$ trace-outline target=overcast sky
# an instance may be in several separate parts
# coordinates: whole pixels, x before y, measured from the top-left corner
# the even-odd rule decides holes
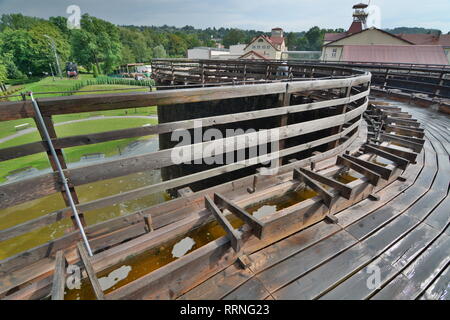
[[[348,28],[351,22],[352,6],[360,0],[31,0],[0,0],[0,13],[19,13],[46,18],[59,15],[67,16],[66,7],[73,4],[80,6],[82,12],[107,20],[120,25],[172,25],[179,26],[190,25],[203,28],[208,27],[233,27],[266,31],[275,26],[281,27],[288,31],[304,31],[315,25],[325,28]],[[383,28],[391,28],[401,26],[435,28],[440,29],[446,33],[450,31],[450,0],[372,0],[372,4],[379,6],[381,10],[381,23]]]

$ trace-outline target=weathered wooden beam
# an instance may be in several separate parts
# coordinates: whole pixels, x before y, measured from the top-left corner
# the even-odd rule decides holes
[[[418,143],[403,139],[397,136],[393,135],[383,134],[383,132],[380,136],[380,140],[383,142],[387,141],[388,142],[393,142],[403,147],[409,148],[413,150],[414,152],[419,153],[420,153],[423,148],[423,145]]]
[[[424,138],[425,134],[425,133],[420,131],[409,129],[386,125],[385,127],[385,131],[388,132],[393,132],[408,136],[420,138],[420,139]]]
[[[398,124],[413,127],[419,127],[422,125],[416,120],[400,118],[396,118],[388,117],[384,119],[384,122],[390,124]]]
[[[322,198],[326,206],[329,208],[331,207],[334,196],[313,180],[296,168],[294,171],[293,177],[295,180],[299,180],[302,183],[304,183],[309,187],[318,193]]]
[[[342,157],[343,156],[339,156],[338,155],[336,164],[339,165],[347,167],[360,173],[364,175],[369,181],[372,185],[377,186],[381,177],[380,176],[380,175],[375,172],[370,170],[370,169],[350,160],[350,159]]]
[[[205,206],[215,217],[220,225],[224,228],[227,233],[227,235],[230,240],[232,246],[236,253],[240,252],[242,245],[242,241],[241,234],[235,230],[227,219],[216,205],[209,197],[210,196],[205,196]]]
[[[300,168],[300,171],[311,178],[319,182],[337,190],[341,196],[342,196],[348,200],[351,199],[353,193],[353,189],[344,184],[339,182],[335,180],[324,176],[315,172],[302,168]]]
[[[408,160],[409,162],[414,164],[416,161],[418,154],[418,153],[401,150],[385,146],[369,144],[371,146],[390,153],[396,155],[400,157]]]
[[[348,159],[355,163],[356,163],[378,174],[385,180],[389,180],[392,175],[393,171],[383,166],[370,162],[361,159],[350,155],[344,154],[343,157]]]
[[[425,142],[425,140],[420,138],[415,137],[411,137],[403,135],[398,134],[394,135],[393,134],[385,133],[383,131],[382,135],[387,137],[391,137],[400,139],[413,142],[417,144],[419,144],[423,146]]]
[[[409,164],[409,160],[406,159],[385,151],[381,149],[376,146],[366,145],[362,148],[364,148],[366,152],[375,154],[383,158],[387,159],[396,163],[398,167],[402,169],[403,170],[405,170]]]
[[[90,258],[85,248],[83,243],[79,242],[77,245],[81,260],[82,261],[94,291],[97,300],[104,300],[105,296],[99,282],[91,263]]]
[[[221,195],[215,192],[214,197],[214,201],[218,206],[228,210],[249,225],[252,229],[253,234],[261,239],[263,234],[264,223],[261,222],[257,219],[248,213],[233,202]]]
[[[64,255],[64,251],[61,250],[57,252],[55,260],[55,266],[52,285],[51,298],[53,300],[64,300],[64,296],[65,286],[66,276],[65,278],[66,272],[67,262]]]

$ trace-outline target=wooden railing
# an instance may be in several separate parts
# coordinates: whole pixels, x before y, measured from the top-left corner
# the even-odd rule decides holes
[[[75,187],[140,172],[165,168],[176,164],[171,157],[173,148],[146,154],[120,158],[74,168],[67,168],[63,152],[65,148],[88,145],[128,138],[166,134],[178,129],[192,129],[198,120],[206,127],[280,116],[278,141],[326,130],[330,133],[321,139],[283,149],[269,155],[281,158],[320,146],[329,146],[327,155],[343,152],[341,144],[347,145],[357,137],[362,115],[367,107],[371,74],[343,68],[317,67],[296,65],[289,67],[288,75],[276,75],[279,64],[270,63],[266,68],[266,80],[252,78],[260,64],[239,64],[245,71],[236,78],[244,81],[246,85],[220,86],[199,88],[164,90],[152,92],[109,94],[37,99],[59,158],[69,182],[71,192],[81,213],[140,198],[158,192],[187,185],[194,182],[238,170],[250,166],[249,161],[239,161],[163,182],[84,203],[79,203]],[[267,109],[159,124],[151,126],[58,138],[52,119],[55,115],[156,106],[162,109],[171,105],[270,95],[279,96],[280,104]],[[0,149],[0,161],[5,161],[43,152],[47,153],[53,172],[0,185],[0,209],[8,208],[57,193],[64,194],[55,167],[55,162],[50,153],[46,142],[38,141],[14,147]],[[163,209],[147,208],[138,212],[87,227],[87,233],[95,251],[146,232],[149,221],[153,221],[152,229],[164,225],[152,216],[153,212]],[[75,225],[64,236],[1,261],[0,273],[7,272],[54,254],[57,250],[75,245],[79,236]],[[73,216],[65,198],[66,208],[0,231],[0,242],[13,238]],[[0,121],[4,121],[36,117],[31,102],[27,101],[0,103]],[[288,116],[312,110],[325,111],[316,119],[304,122],[287,124]],[[226,152],[239,150],[232,137],[211,141],[204,141],[196,145],[204,147],[219,143],[229,146]],[[204,76],[204,81],[233,84],[235,71],[214,81],[205,67],[200,76]],[[291,105],[291,95],[303,95],[309,97],[311,102]],[[156,67],[159,61],[154,62],[156,76],[163,80],[167,75],[162,66]],[[194,144],[182,148],[192,150],[190,160],[203,159],[204,155],[195,153]],[[241,136],[251,141],[254,133],[246,133]],[[188,74],[200,79],[198,74],[193,75],[190,70]],[[320,75],[324,78],[308,79]],[[269,137],[264,143],[273,142]],[[250,141],[245,148],[253,146]]]
[[[355,68],[365,70],[372,73],[372,85],[385,90],[400,90],[410,93],[427,95],[431,98],[437,98],[450,99],[450,66],[442,65],[425,65],[390,63],[348,62],[323,62],[265,61],[231,60],[221,61],[208,60],[161,59],[153,61],[154,77],[158,82],[169,82],[173,84],[199,83],[201,84],[217,82],[252,83],[263,80],[270,81],[283,80],[293,80],[308,77],[326,77],[335,78],[341,76],[349,76],[349,68]]]

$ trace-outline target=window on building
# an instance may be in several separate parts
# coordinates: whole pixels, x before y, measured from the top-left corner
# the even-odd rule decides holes
[[[336,57],[337,55],[337,48],[333,48],[332,53],[332,57]]]

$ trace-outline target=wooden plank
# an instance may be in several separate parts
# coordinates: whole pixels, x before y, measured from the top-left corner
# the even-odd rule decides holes
[[[342,157],[343,157],[350,160],[355,163],[359,164],[361,166],[365,167],[370,170],[380,175],[382,179],[387,180],[389,180],[392,175],[393,171],[383,166],[370,162],[364,160],[356,157],[350,156],[352,155],[343,154]]]
[[[380,175],[373,171],[357,163],[350,160],[350,159],[339,156],[337,156],[337,160],[336,164],[339,165],[347,167],[360,173],[364,175],[369,181],[372,185],[377,186],[381,177],[380,176]]]
[[[450,238],[446,236],[442,236],[435,242],[404,271],[385,287],[380,290],[377,294],[373,296],[373,299],[391,300],[392,299],[398,300],[403,299],[417,299],[443,270],[445,269],[450,260]]]
[[[380,283],[381,287],[385,286],[389,282],[407,265],[412,261],[436,238],[437,232],[424,224],[421,224],[400,240],[395,243],[378,258],[336,287],[323,296],[321,299],[332,299],[361,300],[366,299],[372,296],[378,289],[374,287],[369,288],[367,285],[368,278],[373,274],[368,272],[376,267],[380,268]]]
[[[306,300],[318,298],[331,288],[353,273],[355,269],[359,269],[364,263],[372,257],[372,252],[359,243],[349,249],[338,255],[333,259],[321,265],[300,278],[277,291],[272,293],[275,299],[292,300]]]
[[[334,196],[313,180],[311,179],[299,170],[295,168],[294,172],[293,177],[295,180],[299,180],[302,183],[304,183],[309,187],[318,193],[322,198],[325,204],[330,209]]]
[[[438,277],[436,279],[419,299],[424,300],[438,300],[442,301],[446,300],[450,300],[450,292],[448,288],[450,281],[450,266],[448,266],[444,272]]]
[[[243,284],[246,280],[250,279],[253,274],[249,269],[243,269],[235,263],[211,277],[177,299],[180,300],[219,300]]]
[[[321,183],[331,187],[337,190],[341,196],[342,196],[348,200],[352,197],[353,193],[353,189],[344,184],[337,181],[333,179],[329,178],[317,173],[304,168],[300,168],[300,171],[311,178]]]
[[[317,243],[312,246],[307,248],[261,272],[256,276],[269,291],[273,293],[302,276],[313,270],[318,266],[329,259],[338,255],[342,252],[355,244],[356,240],[347,233],[343,231],[341,231]]]
[[[67,262],[64,255],[64,252],[61,250],[57,252],[55,260],[55,269],[53,277],[51,296],[52,300],[64,300],[64,295],[66,276],[65,278],[66,272]]]
[[[403,170],[405,170],[409,164],[408,160],[398,156],[385,151],[381,149],[376,146],[376,147],[369,145],[364,145],[363,149],[364,148],[366,152],[372,153],[384,158],[392,161],[396,163],[398,167],[402,169]]]
[[[419,144],[411,141],[405,140],[396,136],[384,134],[382,133],[380,136],[380,140],[383,142],[387,141],[388,142],[394,142],[399,145],[407,148],[411,148],[414,152],[419,153],[420,153],[423,147],[423,144]]]
[[[264,286],[257,278],[258,277],[253,277],[242,285],[232,292],[223,297],[223,300],[233,300],[237,301],[254,300],[263,300],[270,296],[270,293]]]
[[[219,223],[225,230],[230,241],[232,246],[236,253],[240,252],[242,245],[242,241],[241,234],[234,229],[233,227],[213,201],[208,197],[210,196],[205,196],[205,206],[215,217]]]
[[[418,153],[401,150],[398,149],[385,146],[370,144],[368,145],[370,146],[382,150],[391,154],[393,154],[402,158],[406,159],[410,162],[414,164],[416,161],[418,154]]]
[[[264,224],[241,208],[233,202],[221,195],[215,192],[214,197],[214,201],[218,206],[228,210],[239,218],[246,222],[252,229],[254,235],[261,239],[264,226]]]
[[[91,263],[90,258],[85,248],[83,243],[79,242],[77,246],[80,257],[84,265],[94,292],[97,299],[98,300],[104,300],[105,296],[102,290],[99,282]]]
[[[393,132],[412,137],[420,138],[420,139],[424,138],[425,134],[425,133],[420,131],[409,129],[408,129],[397,127],[386,125],[384,129],[385,129],[386,132]]]
[[[426,140],[414,137],[411,137],[403,135],[396,134],[396,135],[391,134],[383,132],[382,135],[386,137],[391,137],[400,139],[410,141],[414,143],[424,145],[425,141]]]

